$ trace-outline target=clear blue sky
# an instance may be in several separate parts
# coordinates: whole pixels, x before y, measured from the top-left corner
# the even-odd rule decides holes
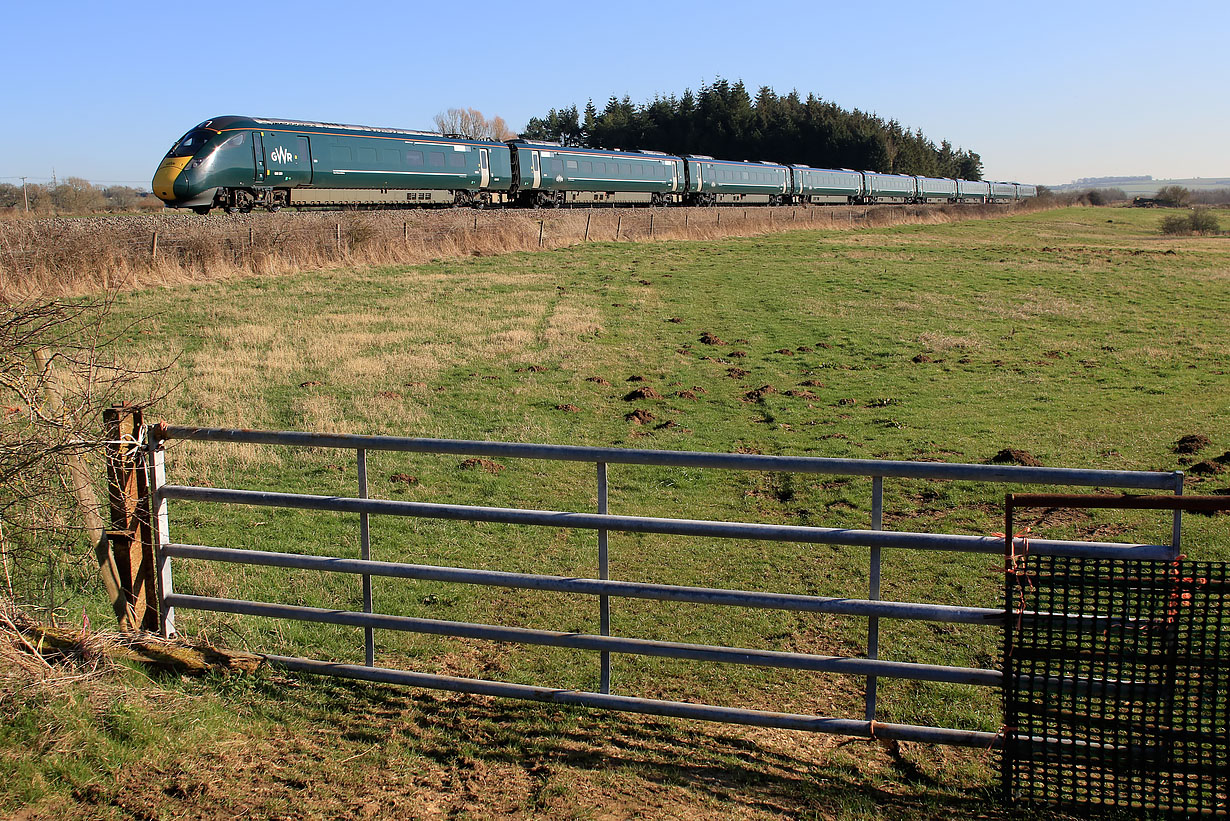
[[[0,126],[0,182],[70,176],[148,186],[156,165],[171,143],[198,121],[224,113],[430,129],[433,115],[451,107],[467,106],[504,117],[515,131],[551,108],[628,95],[636,102],[697,87],[718,77],[743,80],[753,95],[759,86],[817,94],[844,107],[868,110],[981,153],[988,178],[1056,184],[1087,176],[1151,174],[1156,177],[1230,176],[1230,105],[1227,94],[1230,0],[1012,2],[820,2],[538,2],[431,2],[91,3],[13,2],[5,13],[5,77]]]

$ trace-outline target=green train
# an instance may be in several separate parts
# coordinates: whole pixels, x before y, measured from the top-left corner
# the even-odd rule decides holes
[[[670,205],[870,203],[881,202],[1008,202],[1036,196],[1036,187],[1014,183],[991,183],[718,159],[706,156],[567,147],[554,143],[522,140],[488,141],[431,132],[300,121],[226,116],[204,121],[177,141],[161,162],[153,178],[153,192],[169,206],[205,214],[215,207],[234,213],[261,207],[274,212],[288,206],[303,208],[463,206],[511,205],[538,208],[572,205]]]

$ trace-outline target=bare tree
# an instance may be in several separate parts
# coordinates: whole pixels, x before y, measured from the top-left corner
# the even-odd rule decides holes
[[[472,108],[450,108],[445,112],[434,116],[434,123],[441,134],[452,134],[461,135],[469,138],[502,141],[516,138],[516,134],[510,130],[502,117],[495,116],[488,120],[479,110]]]
[[[95,481],[101,476],[104,439],[101,411],[121,399],[132,398],[137,378],[154,374],[130,369],[115,356],[113,343],[130,328],[111,329],[110,303],[107,299],[81,302],[11,302],[0,298],[0,561],[5,595],[11,600],[56,608],[58,587],[66,583],[87,588],[97,572],[123,624],[125,616],[114,565],[110,559]],[[145,399],[152,402],[155,394],[152,390]]]

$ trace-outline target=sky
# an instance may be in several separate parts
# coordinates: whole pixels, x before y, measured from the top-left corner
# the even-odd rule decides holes
[[[1230,0],[982,2],[897,0],[782,2],[641,2],[412,2],[110,3],[13,2],[5,13],[7,61],[0,107],[0,183],[78,176],[99,183],[148,187],[157,163],[175,140],[197,123],[225,113],[431,130],[433,116],[451,107],[473,107],[520,130],[531,116],[593,99],[600,109],[612,95],[640,102],[701,87],[719,77],[785,93],[795,90],[876,114],[982,154],[985,178],[1056,185],[1084,177],[1148,174],[1157,178],[1230,177],[1230,102],[1225,55],[1230,48]]]

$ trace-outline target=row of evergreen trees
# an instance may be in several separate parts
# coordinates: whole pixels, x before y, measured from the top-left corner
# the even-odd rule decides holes
[[[689,89],[681,96],[658,97],[644,106],[612,97],[601,112],[590,101],[582,113],[574,106],[552,110],[544,117],[531,118],[522,137],[557,141],[572,146],[659,150],[677,154],[694,153],[729,159],[761,159],[826,168],[843,168],[975,180],[981,179],[982,163],[978,153],[955,148],[945,139],[938,147],[919,130],[910,131],[894,120],[886,120],[859,110],[847,111],[812,94],[803,100],[795,90],[783,96],[764,86],[753,100],[740,80],[732,84],[720,78],[695,94]]]

